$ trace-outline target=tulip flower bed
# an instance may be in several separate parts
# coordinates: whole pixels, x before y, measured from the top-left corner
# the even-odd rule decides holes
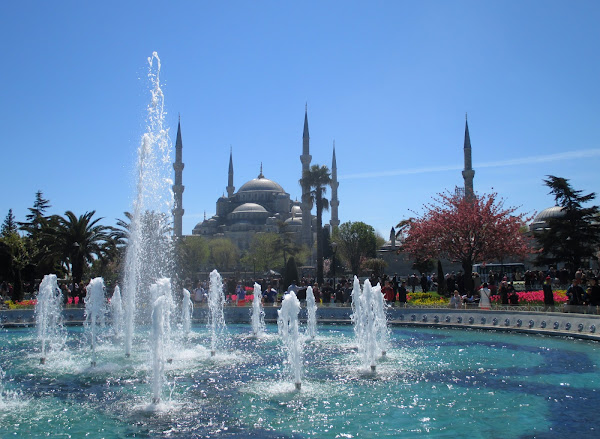
[[[37,303],[37,299],[32,299],[34,300],[26,300],[14,302],[10,300],[4,302],[6,306],[10,309],[25,309],[34,308]]]
[[[523,292],[517,292],[519,300],[519,304],[534,305],[544,305],[544,294],[542,290],[537,291]],[[555,304],[563,304],[568,302],[568,298],[564,290],[558,290],[553,292],[553,295]],[[501,300],[499,295],[492,295],[490,298],[493,303],[501,304]]]
[[[449,303],[448,299],[440,296],[437,293],[428,292],[424,293],[411,293],[407,295],[407,303],[411,305],[428,306],[432,306],[445,305]]]

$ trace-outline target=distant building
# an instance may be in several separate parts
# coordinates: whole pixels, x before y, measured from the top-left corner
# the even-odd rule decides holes
[[[241,250],[248,249],[255,233],[291,233],[299,244],[305,244],[311,248],[315,238],[315,216],[311,214],[312,205],[299,201],[292,201],[289,193],[276,181],[266,178],[263,172],[262,165],[258,176],[242,185],[236,193],[234,183],[234,174],[233,155],[230,149],[227,192],[216,201],[216,214],[210,218],[206,218],[194,227],[192,234],[212,239],[220,237],[229,238]],[[183,168],[181,153],[181,136],[179,126],[176,146],[175,181],[173,188],[175,195],[174,224],[175,236],[182,236],[177,233],[183,214],[181,194],[183,189],[181,172]],[[337,180],[337,169],[334,144],[331,173],[332,177],[332,194],[330,202],[332,209],[330,225],[335,228],[339,225],[338,212],[339,201],[337,197],[337,191],[339,184]],[[307,111],[305,111],[302,154],[300,158],[303,171],[309,169],[311,161]],[[310,189],[303,186],[302,194]]]

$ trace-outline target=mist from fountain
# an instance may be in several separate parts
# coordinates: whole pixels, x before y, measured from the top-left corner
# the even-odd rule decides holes
[[[146,291],[149,284],[162,277],[171,277],[173,268],[171,255],[172,243],[169,226],[173,204],[173,194],[171,188],[171,145],[168,130],[164,125],[165,116],[164,95],[161,88],[160,77],[161,64],[158,55],[155,51],[148,59],[148,77],[150,84],[151,99],[147,108],[146,131],[142,137],[138,150],[135,176],[136,190],[130,224],[128,229],[129,235],[126,253],[123,289],[123,297],[125,313],[125,354],[130,357],[136,321],[140,318],[144,319],[148,317],[147,306],[141,306],[141,313],[137,311],[138,303],[148,304],[142,293]]]
[[[3,405],[4,397],[3,398],[4,390],[4,380],[5,374],[1,367],[0,368],[0,407],[4,406]]]
[[[64,330],[62,312],[62,295],[58,287],[56,274],[45,275],[40,285],[35,308],[35,314],[38,340],[41,342],[41,354],[40,363],[44,365],[49,349],[58,350],[64,348],[66,334]]]
[[[357,344],[359,347],[364,345],[365,328],[366,324],[364,321],[365,317],[366,317],[362,310],[362,303],[361,296],[362,292],[358,278],[355,275],[353,283],[353,287],[351,295],[351,305],[352,309],[351,320],[353,324],[354,331]]]
[[[91,366],[96,366],[97,362],[97,356],[96,349],[98,341],[98,334],[105,326],[106,303],[105,298],[105,288],[104,281],[100,276],[91,280],[88,286],[85,301],[85,320],[84,325],[85,331],[90,339],[92,354]]]
[[[363,366],[369,365],[372,372],[375,372],[376,364],[376,353],[377,349],[374,304],[374,297],[372,288],[369,279],[366,279],[363,284],[363,293],[361,297],[363,299],[362,310],[365,316],[364,321],[366,323],[365,327],[364,346],[361,347],[362,349]]]
[[[372,287],[369,279],[365,280],[361,293],[360,285],[357,277],[355,277],[352,295],[352,305],[353,309],[352,320],[354,325],[359,356],[361,360],[362,368],[369,369],[374,373],[376,369],[377,352],[379,351],[383,354],[385,348],[387,325],[385,321],[385,314],[383,314],[383,324],[377,316],[381,292],[380,286]]]
[[[165,317],[167,313],[168,305],[166,296],[160,295],[154,302],[152,309],[151,353],[152,355],[152,403],[157,405],[160,401],[163,387],[165,380]]]
[[[387,305],[379,283],[373,288],[374,313],[375,323],[375,328],[377,348],[381,353],[382,357],[386,355],[389,348],[390,331],[388,326],[386,313]]]
[[[265,323],[264,319],[265,313],[263,308],[262,299],[262,294],[261,287],[258,283],[254,283],[254,294],[252,306],[251,322],[252,326],[252,332],[255,337],[259,337],[265,333]]]
[[[220,346],[221,338],[225,331],[225,321],[223,308],[225,300],[224,301],[223,284],[221,276],[215,268],[210,274],[210,281],[208,298],[209,314],[209,329],[211,337],[211,356],[215,356],[218,347]]]
[[[317,307],[314,295],[313,288],[308,285],[306,293],[307,315],[307,335],[311,338],[315,338],[317,333],[317,320],[316,315]]]
[[[154,326],[154,306],[158,299],[162,299],[161,310],[162,315],[161,320],[162,329],[161,330],[161,351],[166,357],[169,362],[173,351],[173,338],[171,322],[173,313],[175,306],[174,299],[172,293],[171,282],[169,278],[160,278],[153,284],[149,288],[152,306],[152,321]]]
[[[299,335],[298,317],[301,307],[300,302],[293,291],[286,294],[283,299],[281,308],[278,312],[278,331],[283,343],[284,349],[287,354],[287,365],[297,390],[301,390],[302,374],[302,357],[303,347]]]
[[[190,292],[184,288],[183,291],[182,307],[181,312],[182,328],[184,336],[188,336],[191,330],[191,320],[193,309],[193,304],[190,297]]]
[[[117,285],[114,290],[113,294],[110,301],[110,305],[112,320],[113,335],[115,339],[120,339],[123,334],[123,329],[124,325],[122,300],[119,286]]]

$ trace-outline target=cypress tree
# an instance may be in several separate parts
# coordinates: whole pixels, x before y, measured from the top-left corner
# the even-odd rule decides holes
[[[593,192],[584,195],[581,190],[574,190],[567,179],[549,175],[544,182],[550,189],[550,193],[555,197],[556,205],[562,208],[561,215],[548,220],[547,225],[543,230],[536,232],[535,236],[541,248],[536,262],[540,265],[554,265],[562,261],[572,275],[581,267],[584,260],[589,258],[596,259],[595,253],[600,245],[600,226],[598,219],[600,208],[596,205],[585,207],[584,205],[594,200],[597,195]]]

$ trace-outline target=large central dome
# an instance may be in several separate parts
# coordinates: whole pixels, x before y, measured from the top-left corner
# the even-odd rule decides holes
[[[260,176],[245,183],[238,191],[238,193],[247,192],[260,191],[264,191],[281,193],[285,192],[283,188],[277,183],[273,181],[266,178],[261,174]]]

